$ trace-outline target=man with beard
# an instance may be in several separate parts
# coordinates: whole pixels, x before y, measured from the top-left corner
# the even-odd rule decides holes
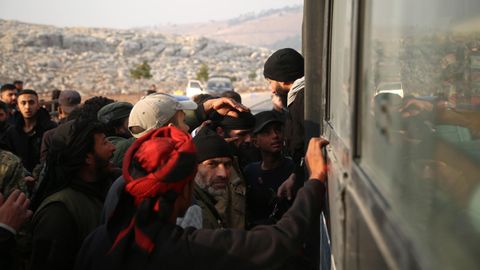
[[[97,114],[100,109],[105,106],[115,101],[106,97],[100,96],[94,96],[84,102],[82,106],[79,106],[70,112],[67,117],[67,120],[73,120],[78,118],[87,119],[91,121],[97,121]],[[50,146],[55,129],[45,133],[42,139],[40,155],[40,162],[44,163]]]
[[[117,145],[117,149],[114,154],[113,163],[122,166],[124,157],[127,150],[136,140],[155,129],[165,126],[174,126],[187,134],[189,127],[185,118],[186,115],[184,110],[195,110],[196,123],[207,120],[207,115],[213,112],[219,115],[238,116],[239,112],[249,110],[246,107],[228,98],[220,98],[207,100],[197,107],[197,104],[189,100],[177,100],[174,96],[159,93],[146,96],[136,103],[132,109],[129,116],[129,129],[134,137],[121,142]],[[123,193],[124,183],[123,177],[119,177],[113,184],[107,196],[102,217],[102,222],[106,221],[112,214],[118,202],[119,196]]]
[[[176,218],[183,216],[192,202],[192,183],[196,173],[195,148],[189,135],[173,127],[164,127],[151,131],[140,138],[127,150],[125,168],[123,172],[126,182],[125,190],[113,215],[106,224],[99,227],[86,239],[78,256],[75,269],[180,269],[282,269],[288,261],[297,255],[304,241],[310,238],[311,232],[317,228],[314,221],[319,219],[321,210],[325,201],[326,165],[320,148],[328,143],[317,138],[312,139],[306,155],[306,162],[310,171],[310,179],[299,193],[292,207],[275,226],[258,226],[250,231],[231,229],[203,229],[197,230],[191,227],[184,229],[175,225]]]
[[[303,161],[305,145],[304,138],[305,133],[304,126],[304,57],[292,48],[284,48],[273,53],[267,60],[264,65],[264,75],[268,82],[272,94],[280,96],[283,105],[286,110],[285,134],[287,154],[292,157],[295,167],[294,173],[277,191],[279,196],[287,196],[290,200],[293,196],[295,183],[297,187],[303,185],[304,179],[304,170]]]
[[[119,142],[124,141],[132,137],[131,133],[130,133],[128,128],[129,116],[133,106],[130,102],[115,102],[107,105],[103,107],[98,111],[97,115],[98,121],[106,125],[107,133],[107,139],[111,142],[116,146]]]
[[[107,139],[102,124],[79,119],[71,121],[59,126],[53,136],[51,144],[46,161],[45,177],[32,203],[32,207],[35,212],[32,221],[32,242],[31,269],[71,269],[78,251],[84,239],[99,223],[104,199],[110,183],[107,178],[113,169],[110,159],[115,148]]]
[[[8,108],[8,112],[9,116],[11,116],[15,113],[16,109],[17,101],[17,91],[14,84],[5,84],[1,86],[0,91],[0,100],[7,104],[9,109]]]
[[[202,212],[203,224],[202,228],[208,229],[227,228],[235,228],[237,224],[234,223],[235,220],[245,220],[245,215],[244,211],[230,211],[233,206],[232,200],[228,200],[226,195],[232,170],[232,154],[226,141],[209,129],[204,128],[194,137],[193,141],[197,150],[197,155],[198,169],[195,177],[194,196],[197,205],[201,206]],[[234,218],[230,215],[238,215]]]
[[[40,163],[40,151],[42,139],[45,132],[55,127],[57,125],[52,121],[50,120],[49,113],[45,109],[40,107],[37,93],[33,90],[26,89],[19,92],[17,99],[18,107],[19,110],[14,115],[15,128],[9,130],[5,137],[5,142],[11,151],[22,159],[25,168],[30,172],[32,172],[35,166]]]
[[[225,207],[233,212],[229,215],[234,219],[231,222],[233,228],[245,228],[246,221],[245,218],[246,208],[245,204],[246,184],[242,172],[245,166],[250,163],[261,159],[258,149],[252,144],[252,130],[255,124],[255,119],[250,112],[239,112],[237,117],[228,116],[224,116],[217,120],[214,115],[212,127],[218,135],[224,138],[229,144],[233,156],[231,176],[228,185],[228,191],[225,200],[226,202]],[[240,215],[234,214],[241,213]]]

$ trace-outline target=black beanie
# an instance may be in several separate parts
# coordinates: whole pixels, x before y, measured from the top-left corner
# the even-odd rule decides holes
[[[225,140],[210,129],[204,126],[199,132],[193,139],[193,143],[195,144],[196,148],[197,158],[197,162],[200,163],[206,160],[214,158],[223,157],[232,157],[232,153],[230,148],[228,144]]]
[[[264,74],[265,78],[266,78],[281,82],[292,82],[304,76],[304,59],[302,55],[295,50],[290,48],[285,48],[277,51],[270,56],[267,60],[264,65]]]

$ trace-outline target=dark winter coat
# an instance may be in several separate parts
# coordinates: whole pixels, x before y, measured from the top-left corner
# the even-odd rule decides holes
[[[251,231],[228,229],[212,230],[204,229],[196,230],[192,228],[183,229],[173,224],[163,223],[154,240],[157,245],[150,255],[146,254],[133,244],[124,252],[122,257],[117,257],[109,253],[115,239],[116,232],[108,223],[96,229],[85,241],[77,258],[76,269],[187,269],[277,269],[283,267],[286,261],[296,256],[304,241],[309,238],[311,231],[316,229],[313,220],[318,220],[324,199],[324,185],[318,181],[312,180],[307,183],[299,193],[292,207],[277,224],[270,226],[257,226]],[[128,217],[124,221],[129,222]]]
[[[40,163],[40,152],[43,135],[46,131],[56,127],[56,123],[50,120],[49,114],[45,109],[41,108],[37,113],[37,121],[33,131],[29,134],[25,133],[23,129],[24,125],[24,119],[20,112],[17,111],[14,116],[15,120],[15,128],[9,130],[5,137],[5,142],[9,147],[12,152],[21,158],[25,168],[30,172],[31,172],[36,165]]]

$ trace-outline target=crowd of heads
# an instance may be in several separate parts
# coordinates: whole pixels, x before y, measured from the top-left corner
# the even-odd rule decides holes
[[[112,181],[123,179],[124,185],[120,192],[132,197],[134,207],[146,213],[136,213],[146,219],[152,214],[147,211],[154,211],[162,216],[162,222],[181,215],[192,205],[192,187],[210,198],[217,209],[207,211],[220,212],[222,226],[233,227],[227,213],[240,195],[244,201],[246,185],[242,170],[249,164],[259,162],[264,158],[277,162],[284,158],[283,115],[272,110],[254,115],[243,105],[239,92],[227,91],[217,98],[206,94],[195,96],[192,100],[156,92],[153,84],[147,94],[134,104],[96,96],[83,101],[80,92],[73,90],[53,90],[49,105],[42,105],[36,91],[23,88],[23,81],[1,85],[0,102],[0,140],[3,151],[8,150],[19,156],[28,175],[35,179],[35,183],[27,193],[32,195],[32,210],[38,210],[34,215],[34,226],[38,226],[38,218],[48,209],[50,200],[60,200],[57,195],[70,196],[71,189],[104,200]],[[272,93],[285,99],[289,89],[295,80],[303,76],[303,57],[292,49],[276,51],[265,64],[264,74],[269,83]],[[135,227],[135,240],[140,247],[146,243],[137,236],[137,230],[146,234],[151,228],[134,217],[129,224],[123,224],[125,232],[118,234],[113,251]],[[107,214],[107,220],[115,220],[118,216],[126,215],[116,211]],[[125,195],[119,195],[118,205],[125,205]],[[123,161],[114,165],[111,160],[118,157]],[[222,209],[217,202],[226,202]],[[242,218],[247,219],[244,210]],[[3,124],[12,126],[7,129]],[[151,251],[151,246],[145,249]]]

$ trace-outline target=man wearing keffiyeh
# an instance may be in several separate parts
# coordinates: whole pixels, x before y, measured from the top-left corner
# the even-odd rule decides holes
[[[285,265],[286,261],[297,255],[300,248],[315,227],[312,221],[318,219],[324,200],[326,169],[321,149],[327,142],[318,138],[312,139],[307,155],[307,164],[311,171],[310,179],[299,193],[293,206],[278,223],[272,226],[258,226],[250,231],[227,229],[216,230],[187,228],[183,229],[175,224],[175,219],[183,214],[191,203],[192,197],[193,180],[196,170],[196,150],[189,135],[172,126],[152,130],[137,140],[127,152],[123,169],[123,173],[127,183],[113,216],[103,225],[96,229],[84,242],[75,265],[76,269],[220,269],[278,269]]]

